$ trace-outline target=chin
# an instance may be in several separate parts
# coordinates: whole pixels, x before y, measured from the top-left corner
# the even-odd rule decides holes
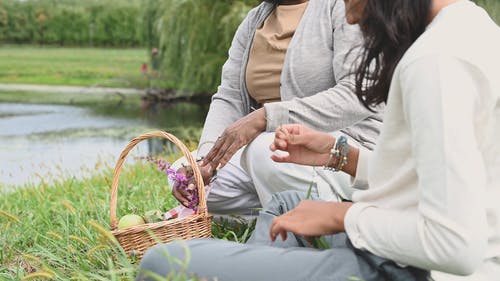
[[[349,24],[357,24],[359,22],[359,18],[355,16],[347,14],[346,17],[346,22]]]

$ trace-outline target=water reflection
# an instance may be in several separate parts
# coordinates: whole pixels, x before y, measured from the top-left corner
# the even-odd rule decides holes
[[[48,182],[54,180],[73,176],[79,178],[95,172],[106,166],[113,166],[120,153],[131,138],[148,131],[155,129],[162,129],[170,131],[176,131],[179,135],[188,128],[200,128],[204,114],[203,110],[197,110],[187,105],[180,105],[166,109],[157,107],[155,112],[150,111],[142,112],[114,106],[113,108],[105,107],[84,108],[71,106],[48,105],[12,104],[0,103],[0,186],[21,185],[27,183],[38,183],[42,180]],[[160,150],[162,142],[154,141],[140,143],[131,153],[131,155],[144,156],[150,152]]]

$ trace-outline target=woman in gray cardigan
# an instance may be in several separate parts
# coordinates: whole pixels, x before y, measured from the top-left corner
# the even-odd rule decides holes
[[[215,179],[211,180],[208,207],[211,213],[251,215],[255,210],[268,201],[273,193],[285,190],[306,191],[313,180],[315,195],[327,200],[349,199],[352,192],[348,177],[294,164],[277,164],[272,162],[268,148],[274,136],[274,130],[282,124],[300,123],[316,129],[349,136],[351,144],[363,149],[372,149],[381,123],[381,115],[370,111],[363,107],[354,93],[353,75],[349,75],[357,53],[354,47],[361,44],[361,37],[358,26],[345,24],[344,0],[277,0],[262,3],[251,11],[239,26],[229,50],[229,56],[222,70],[221,84],[212,99],[196,156],[205,158],[200,165],[207,181],[216,167],[220,168]],[[173,194],[185,206],[189,195],[174,187]]]

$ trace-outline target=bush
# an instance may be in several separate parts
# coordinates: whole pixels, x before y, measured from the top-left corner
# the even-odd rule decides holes
[[[142,0],[127,1],[123,0],[98,1],[56,0],[37,1],[33,0],[19,1],[15,0],[3,0],[0,4],[0,23],[1,43],[57,44],[63,46],[118,46],[123,47],[144,45],[144,33],[141,23],[141,6]]]

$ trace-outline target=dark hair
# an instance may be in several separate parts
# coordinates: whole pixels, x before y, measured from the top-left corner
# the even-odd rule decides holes
[[[356,71],[356,93],[359,99],[365,107],[369,109],[381,103],[386,103],[392,77],[397,64],[407,50],[426,29],[432,0],[368,0],[366,4],[364,11],[359,23],[364,39],[364,49],[361,54],[361,61]]]
[[[277,5],[281,4],[284,0],[264,0],[264,2],[267,2],[272,4]]]

